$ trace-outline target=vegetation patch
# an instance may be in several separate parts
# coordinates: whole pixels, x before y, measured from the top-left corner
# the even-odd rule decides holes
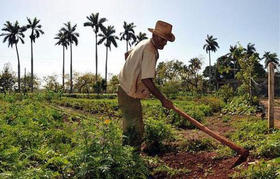
[[[280,177],[280,158],[278,158],[268,161],[261,160],[257,162],[250,164],[248,168],[240,172],[236,172],[232,175],[230,176],[233,178],[245,178],[264,179],[275,179]]]

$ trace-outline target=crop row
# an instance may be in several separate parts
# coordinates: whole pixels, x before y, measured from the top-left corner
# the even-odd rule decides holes
[[[71,121],[72,116],[68,116],[61,112],[45,105],[45,101],[36,101],[32,99],[21,98],[19,101],[14,99],[11,102],[0,100],[0,134],[1,138],[0,143],[0,178],[71,178],[75,177],[80,178],[130,178],[136,174],[143,177],[147,175],[148,171],[144,162],[139,156],[134,154],[132,148],[128,146],[122,146],[121,138],[122,134],[119,124],[114,121],[102,118],[98,119],[84,119],[79,122]]]
[[[62,97],[61,99],[57,99],[53,100],[54,103],[61,106],[70,107],[76,109],[82,110],[94,114],[104,114],[102,115],[121,117],[121,114],[119,109],[117,100],[115,99],[112,100],[106,99],[97,100],[83,99],[68,98]],[[186,120],[181,117],[172,110],[168,110],[162,107],[160,103],[156,100],[142,100],[143,107],[144,119],[150,117],[157,119],[163,119],[177,127],[186,128],[193,128],[193,126]],[[222,103],[219,101],[217,102],[215,101],[211,103],[205,100],[207,102],[202,103],[202,101],[175,101],[174,104],[194,118],[199,121],[202,121],[205,116],[209,116],[221,108]]]

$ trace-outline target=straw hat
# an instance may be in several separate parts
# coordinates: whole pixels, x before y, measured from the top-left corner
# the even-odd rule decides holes
[[[172,25],[163,21],[160,20],[156,22],[156,24],[155,29],[149,28],[147,29],[151,32],[169,41],[173,42],[175,40],[175,36],[172,33]]]

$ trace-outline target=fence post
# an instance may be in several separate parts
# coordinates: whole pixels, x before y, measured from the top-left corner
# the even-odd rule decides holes
[[[274,128],[274,65],[273,63],[269,63],[268,80],[268,127],[269,129]]]

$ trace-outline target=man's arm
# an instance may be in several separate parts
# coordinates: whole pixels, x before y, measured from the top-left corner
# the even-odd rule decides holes
[[[162,105],[163,106],[168,109],[173,109],[174,107],[172,102],[166,98],[165,97],[159,90],[155,85],[152,79],[153,78],[146,78],[148,79],[143,79],[141,80],[144,84],[155,97],[161,101]]]

